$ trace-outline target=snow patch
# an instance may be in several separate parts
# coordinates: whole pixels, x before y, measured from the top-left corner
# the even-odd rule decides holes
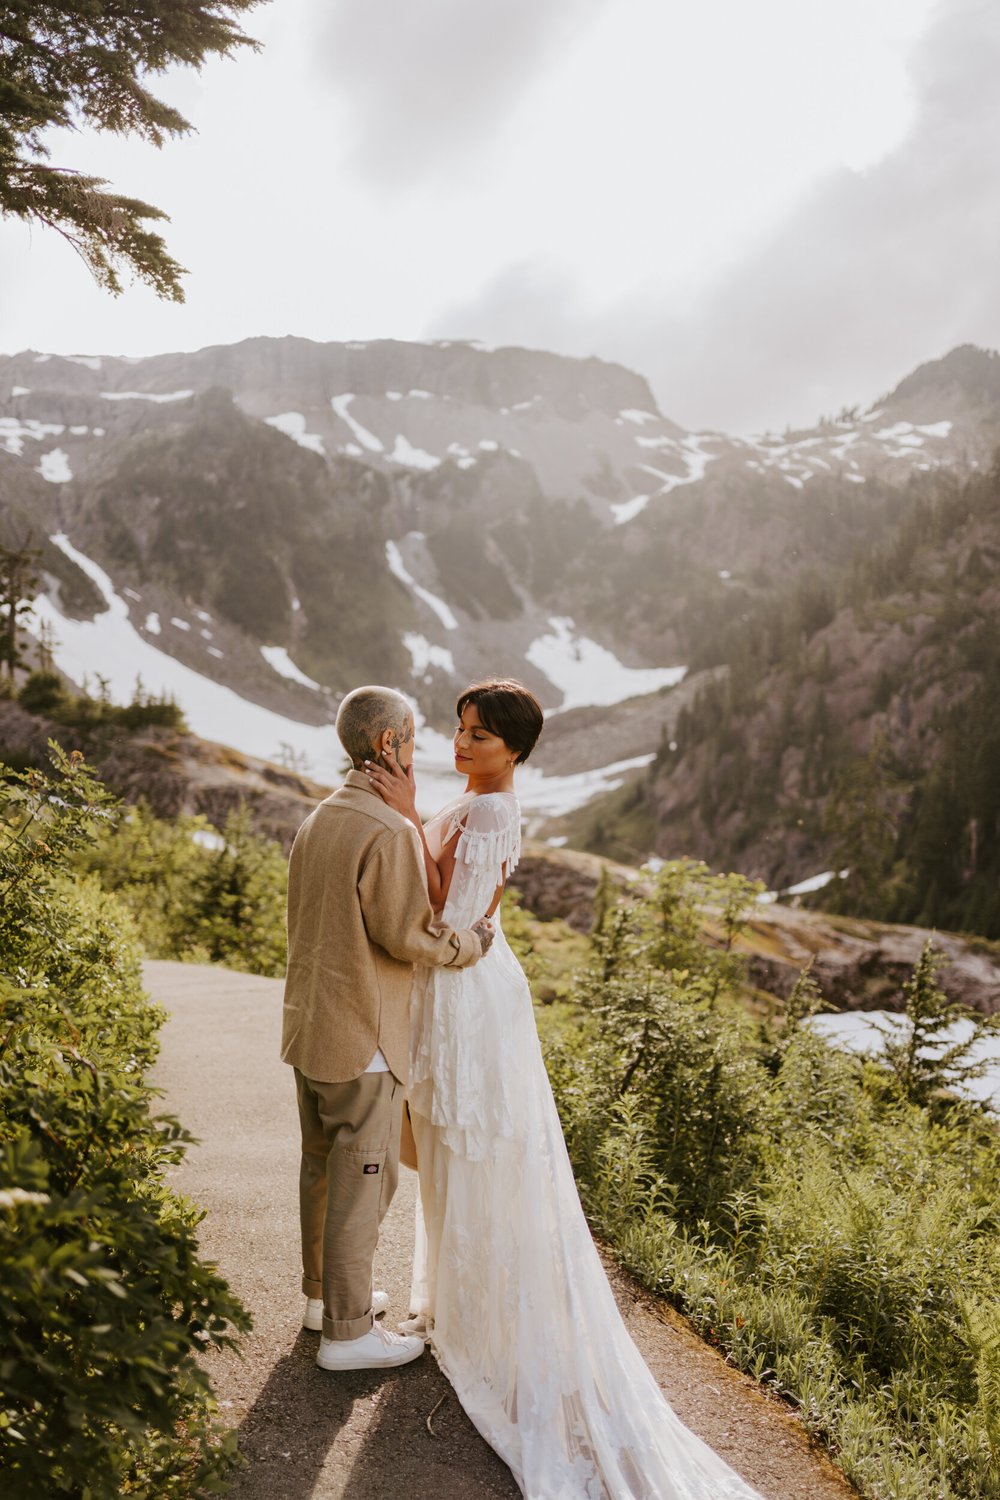
[[[124,704],[132,700],[136,677],[140,675],[149,692],[175,698],[195,733],[258,757],[277,759],[286,745],[304,757],[318,779],[332,786],[340,783],[344,757],[332,724],[318,726],[300,723],[240,697],[236,692],[175,659],[140,634],[129,618],[127,603],[115,591],[108,574],[59,533],[51,540],[94,581],[106,606],[94,620],[75,620],[63,615],[45,593],[38,596],[33,605],[33,629],[50,623],[56,638],[54,654],[58,667],[79,683],[99,662],[113,701]],[[651,763],[651,753],[571,776],[549,777],[530,765],[518,773],[518,794],[526,811],[549,817],[574,810],[596,795],[619,786],[628,772]],[[450,737],[424,728],[418,710],[417,773],[420,810],[432,811],[454,796],[458,787]],[[224,653],[210,645],[208,654],[220,660]]]
[[[431,643],[423,636],[414,632],[408,632],[403,635],[403,643],[411,655],[413,675],[423,677],[430,667],[437,667],[451,675],[455,675],[455,666],[452,654],[449,650]]]
[[[793,896],[811,893],[823,889],[839,876],[837,871],[825,871],[805,879],[787,888],[782,894]],[[845,878],[848,872],[842,870],[840,877]]]
[[[478,442],[478,448],[483,451],[498,451],[499,447],[499,443],[494,440],[485,439]]]
[[[53,483],[64,483],[69,481],[73,478],[67,455],[61,448],[56,448],[42,455],[36,469],[43,479]]]
[[[59,437],[65,432],[64,424],[47,423],[28,418],[23,420],[12,417],[0,417],[0,448],[9,453],[16,455],[22,455],[24,439],[29,438],[39,442],[49,436]]]
[[[398,391],[386,391],[386,397],[388,400],[397,402],[403,400],[403,393]]]
[[[654,753],[644,755],[619,761],[594,770],[560,777],[547,777],[530,765],[518,772],[517,792],[520,803],[526,811],[534,811],[551,817],[562,815],[584,805],[597,796],[622,786],[628,772],[646,767],[655,759]]]
[[[689,436],[678,445],[671,439],[654,440],[657,446],[667,443],[677,448],[686,465],[687,472],[683,474],[669,474],[650,465],[642,464],[637,466],[663,481],[660,488],[651,495],[635,497],[629,501],[611,505],[614,524],[623,524],[642,512],[650,499],[670,493],[676,487],[695,482],[703,478],[708,464],[719,455],[704,451],[697,436]],[[637,437],[636,441],[648,445],[654,442]]]
[[[918,447],[923,445],[924,439],[911,423],[901,421],[894,424],[890,427],[879,430],[872,435],[878,440],[893,440],[900,446]]]
[[[398,544],[390,539],[385,545],[387,565],[394,576],[412,590],[414,594],[432,609],[446,629],[454,630],[458,628],[458,621],[447,604],[417,583],[404,564]]]
[[[301,412],[285,412],[265,419],[266,424],[275,428],[304,448],[324,456],[324,450],[322,438],[319,434],[306,432],[306,417]]]
[[[441,463],[440,459],[413,445],[409,441],[403,434],[397,434],[392,453],[388,455],[390,461],[404,466],[427,470],[435,468]]]
[[[102,367],[102,358],[95,356],[71,355],[67,355],[62,357],[67,361],[86,367],[94,371],[99,371]]]
[[[161,626],[158,614],[154,611],[147,614],[144,624],[145,631],[150,634],[157,635],[161,634]]]
[[[321,685],[302,672],[291,659],[286,648],[274,646],[262,646],[260,649],[262,657],[275,672],[284,677],[316,691],[322,691]]]
[[[625,523],[637,516],[648,505],[650,494],[640,494],[626,502],[612,503],[611,508],[612,516],[616,525]]]
[[[14,398],[30,394],[30,388],[17,385],[13,385],[11,391],[11,397]]]
[[[648,422],[656,422],[661,420],[657,415],[640,409],[624,409],[620,411],[619,416],[626,421],[637,424],[641,426]]]
[[[192,841],[197,845],[212,851],[218,852],[226,848],[226,841],[218,832],[212,829],[195,829],[191,835]]]
[[[355,398],[353,393],[347,393],[331,398],[331,406],[336,414],[348,426],[359,443],[369,451],[381,453],[384,449],[382,442],[351,415],[348,408]]]
[[[186,621],[178,617],[171,617],[170,623],[178,629],[185,632],[189,632],[191,628],[190,624]]]
[[[100,392],[102,399],[111,401],[134,400],[150,401],[156,403],[168,403],[188,399],[194,395],[194,391],[190,388],[176,392],[163,394],[142,392]]]
[[[631,697],[644,695],[675,685],[684,678],[686,667],[628,669],[608,650],[592,640],[576,634],[573,620],[568,617],[552,617],[549,621],[551,633],[534,639],[525,653],[526,659],[539,669],[564,695],[559,712],[577,707],[614,704]]]

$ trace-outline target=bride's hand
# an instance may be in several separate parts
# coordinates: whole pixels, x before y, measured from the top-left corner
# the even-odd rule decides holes
[[[412,764],[405,769],[400,766],[391,750],[385,750],[380,760],[365,760],[364,771],[370,784],[379,794],[385,802],[411,821],[416,821],[416,794],[414,773]]]

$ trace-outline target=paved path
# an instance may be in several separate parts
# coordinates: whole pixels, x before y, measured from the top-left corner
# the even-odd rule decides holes
[[[298,1167],[297,1124],[291,1073],[278,1059],[281,982],[214,968],[149,961],[145,975],[150,993],[170,1011],[154,1080],[164,1094],[163,1110],[177,1115],[197,1139],[172,1183],[208,1211],[200,1232],[203,1254],[214,1260],[253,1314],[255,1327],[236,1352],[209,1355],[210,1373],[225,1415],[240,1429],[240,1447],[248,1462],[231,1492],[232,1500],[513,1500],[520,1494],[508,1471],[469,1423],[430,1354],[397,1371],[330,1375],[313,1364],[318,1336],[302,1331],[296,1190]],[[771,1500],[849,1500],[855,1493],[809,1441],[794,1416],[725,1364],[673,1310],[649,1297],[619,1273],[611,1273],[616,1294],[633,1335],[676,1412]],[[375,1272],[390,1296],[389,1326],[406,1315],[416,1176],[403,1168],[399,1189],[384,1224]]]

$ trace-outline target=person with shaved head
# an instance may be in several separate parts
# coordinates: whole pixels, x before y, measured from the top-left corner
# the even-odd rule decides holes
[[[305,1327],[322,1333],[316,1363],[326,1370],[395,1367],[421,1355],[424,1339],[392,1333],[374,1320],[388,1299],[372,1287],[372,1265],[380,1225],[397,1185],[402,1103],[408,1078],[410,994],[415,964],[460,969],[474,964],[490,947],[494,927],[484,919],[458,931],[438,921],[429,900],[421,841],[412,823],[383,801],[364,773],[365,762],[405,769],[412,763],[415,718],[406,697],[389,687],[364,686],[345,696],[335,726],[352,766],[343,785],[314,809],[297,833],[290,856],[288,902],[288,965],[283,1007],[282,1058],[294,1068],[301,1131],[300,1202]]]

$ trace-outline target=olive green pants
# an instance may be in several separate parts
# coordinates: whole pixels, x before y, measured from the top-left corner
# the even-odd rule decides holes
[[[311,1080],[294,1069],[301,1129],[300,1208],[304,1292],[307,1297],[324,1299],[323,1335],[338,1341],[360,1337],[372,1327],[372,1265],[381,1223],[397,1186],[403,1087],[390,1072],[366,1073],[345,1083],[327,1083]]]

